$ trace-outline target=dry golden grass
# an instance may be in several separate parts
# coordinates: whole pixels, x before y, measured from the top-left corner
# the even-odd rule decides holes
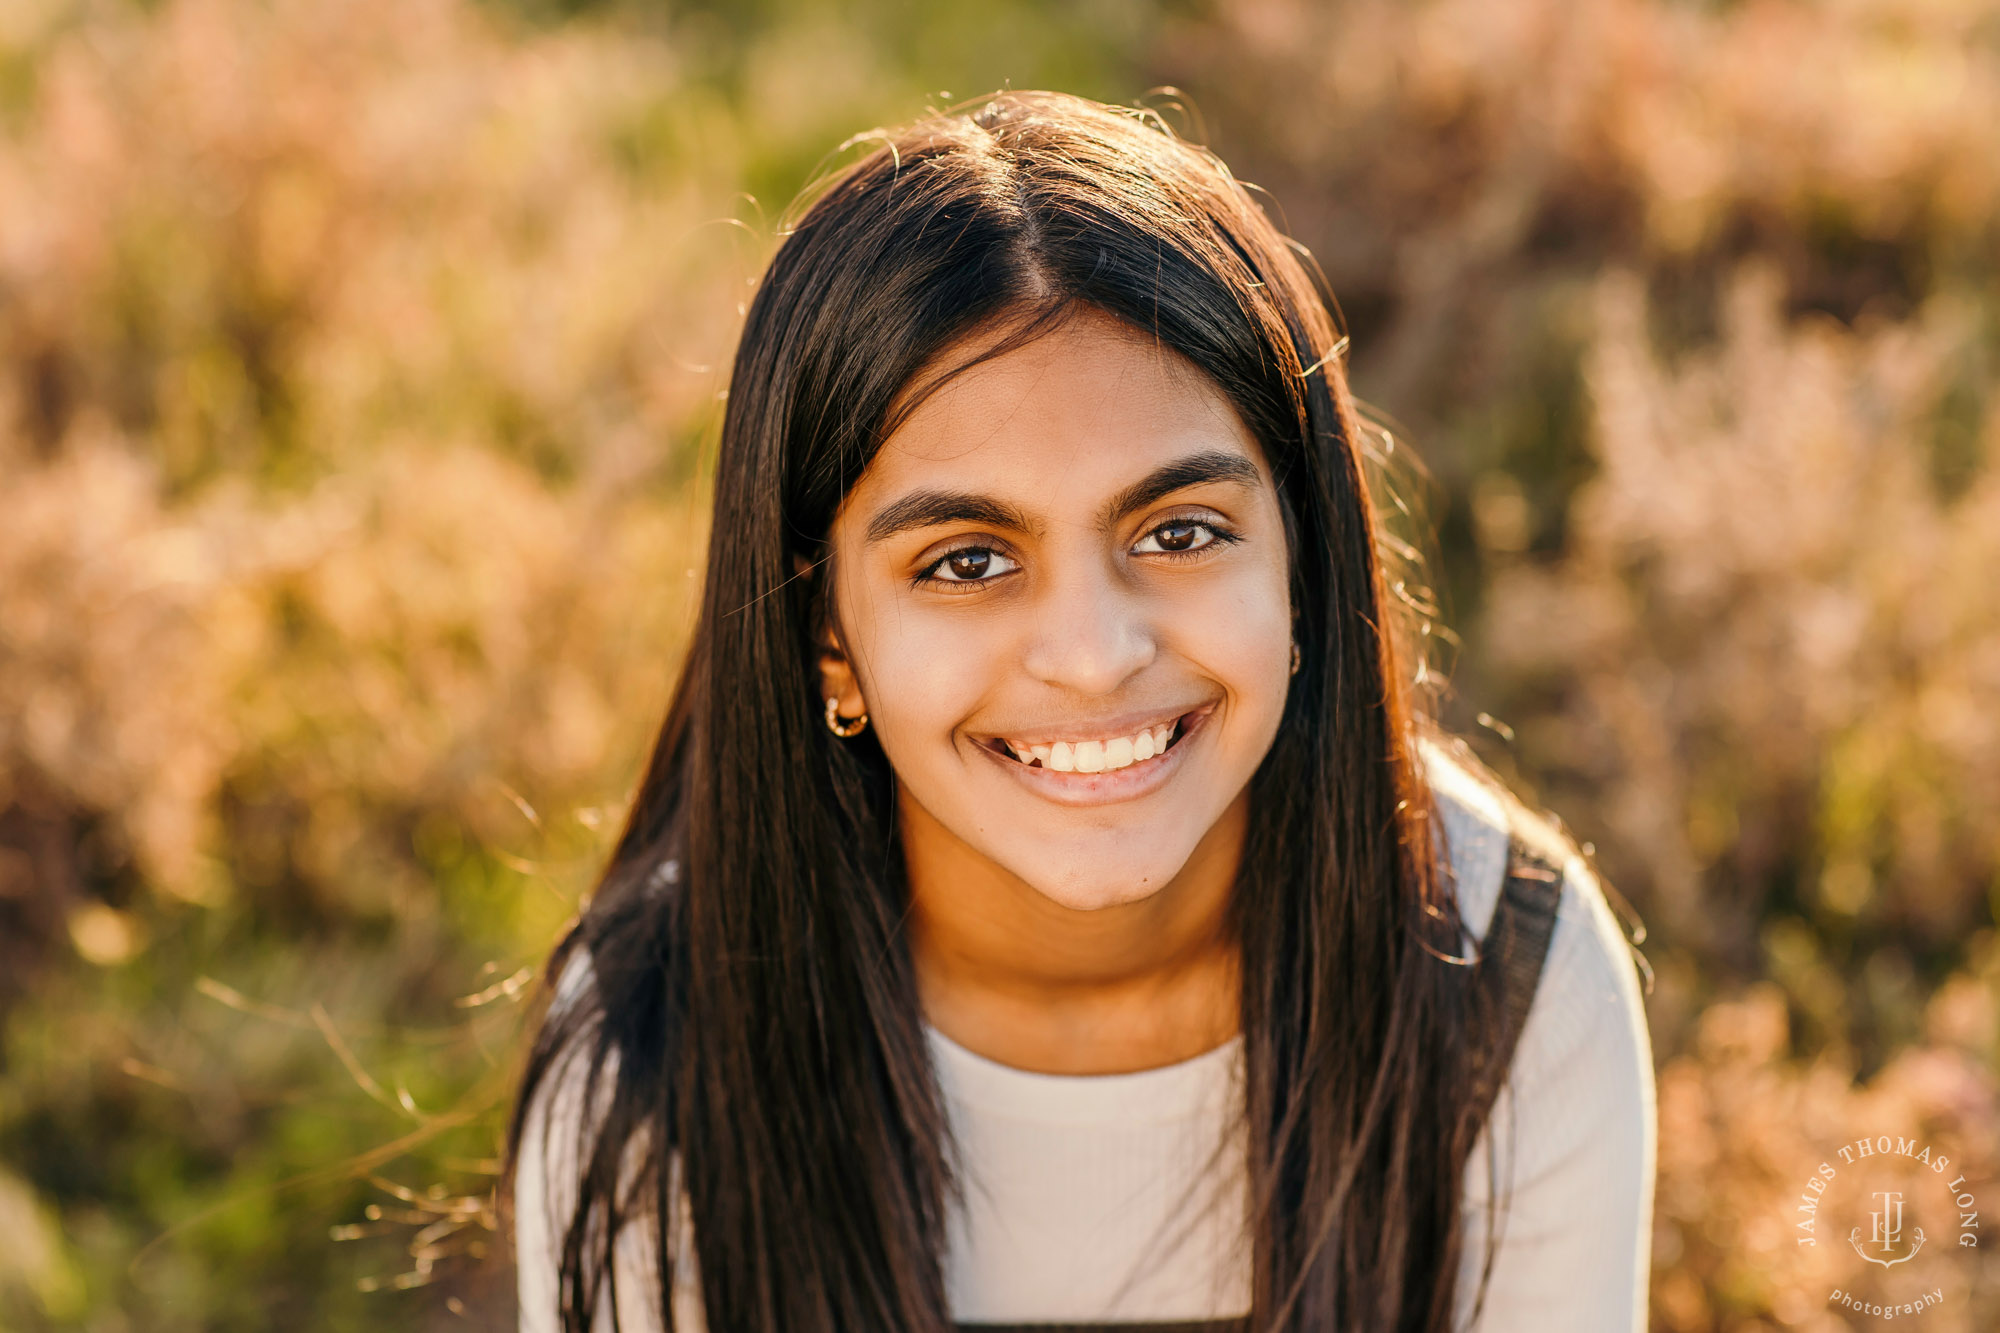
[[[0,1325],[47,1328],[336,1326],[358,1271],[319,1252],[377,1193],[271,1196],[271,1180],[355,1160],[493,1080],[507,1034],[448,1019],[497,1012],[588,879],[672,675],[706,535],[701,471],[736,322],[782,200],[732,197],[757,178],[787,183],[848,132],[922,109],[909,87],[975,88],[879,38],[898,24],[864,5],[848,26],[778,5],[764,28],[595,16],[537,25],[459,0],[174,0],[149,8],[42,0],[0,10],[0,1013]],[[1447,582],[1464,608],[1457,705],[1512,726],[1508,763],[1582,835],[1649,925],[1661,1124],[1653,1315],[1660,1330],[1833,1329],[1838,1250],[1796,1246],[1796,1196],[1827,1152],[1871,1133],[1929,1136],[1998,1207],[2000,754],[2000,6],[1989,0],[1252,1],[1168,14],[1135,2],[1089,20],[1135,79],[1184,84],[1232,166],[1270,188],[1353,315],[1358,389],[1401,421],[1438,476]],[[1923,1316],[1940,1331],[2000,1323],[2000,1273],[1986,1252],[1930,1256],[1984,1292]],[[1060,11],[1021,0],[1016,85],[1081,58],[1033,45]],[[200,1206],[211,1218],[127,1269],[139,1247]],[[421,1194],[411,1219],[469,1218]],[[458,1171],[437,1146],[417,1169]],[[493,982],[492,1005],[451,1007]]]

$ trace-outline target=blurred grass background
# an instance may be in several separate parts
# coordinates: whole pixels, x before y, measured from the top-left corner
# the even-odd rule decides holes
[[[2000,221],[2000,4],[1993,0],[1083,0],[913,7],[887,3],[571,4],[550,0],[9,0],[0,7],[0,1330],[501,1328],[511,1296],[487,1201],[527,977],[588,886],[671,680],[705,536],[704,475],[739,313],[787,202],[852,133],[1007,84],[1150,102],[1264,188],[1326,269],[1352,328],[1354,383],[1431,467],[1445,611],[1459,636],[1448,719],[1570,824],[1646,922],[1662,1112],[1652,1315],[1657,1330],[1837,1328],[1791,1228],[1797,1188],[1833,1144],[1889,1130],[1944,1141],[2000,1209],[2000,946]],[[1936,1330],[2000,1326],[2000,1274],[1982,1252],[1983,1291],[1927,1316]]]

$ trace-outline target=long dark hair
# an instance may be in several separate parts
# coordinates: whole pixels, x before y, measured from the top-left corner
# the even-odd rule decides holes
[[[709,1325],[717,1333],[935,1332],[952,1326],[938,1253],[955,1180],[905,936],[906,881],[891,819],[893,773],[871,736],[839,741],[822,724],[816,636],[825,613],[824,543],[837,508],[894,424],[890,411],[973,329],[1007,327],[1014,346],[1084,305],[1124,320],[1180,352],[1224,390],[1259,440],[1277,480],[1293,552],[1291,587],[1302,660],[1276,740],[1251,783],[1251,825],[1230,912],[1240,949],[1254,1259],[1252,1329],[1448,1330],[1461,1248],[1460,1179],[1480,1122],[1466,1077],[1480,1025],[1457,955],[1465,937],[1437,855],[1436,821],[1415,749],[1418,715],[1381,553],[1360,421],[1345,384],[1341,338],[1323,278],[1220,161],[1145,113],[1049,93],[1006,93],[899,130],[824,186],[781,243],[746,315],[722,428],[702,611],[643,782],[598,892],[548,964],[545,991],[587,950],[596,986],[552,1007],[531,1052],[507,1140],[511,1175],[527,1106],[557,1067],[616,1068],[600,1118],[579,1126],[580,1196],[559,1259],[564,1329],[589,1330],[617,1228],[643,1211],[658,1221],[660,1291],[672,1291],[677,1209],[666,1164],[681,1159]]]

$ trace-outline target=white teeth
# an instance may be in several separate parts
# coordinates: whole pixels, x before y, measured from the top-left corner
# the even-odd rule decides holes
[[[1104,740],[1027,745],[1010,741],[1004,743],[1011,755],[1024,764],[1037,764],[1052,771],[1089,773],[1118,770],[1164,753],[1172,739],[1176,723],[1168,722],[1127,736]]]

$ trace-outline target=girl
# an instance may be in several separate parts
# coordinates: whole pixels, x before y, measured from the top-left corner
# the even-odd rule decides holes
[[[1301,256],[1218,161],[1143,115],[1049,93],[1009,93],[896,133],[830,185],[783,241],[746,315],[722,435],[702,612],[643,783],[600,889],[548,964],[551,998],[508,1134],[524,1330],[916,1331],[1019,1326],[1607,1333],[1644,1327],[1655,1131],[1650,1048],[1625,937],[1577,851],[1418,719],[1364,469],[1368,463],[1329,308]]]

